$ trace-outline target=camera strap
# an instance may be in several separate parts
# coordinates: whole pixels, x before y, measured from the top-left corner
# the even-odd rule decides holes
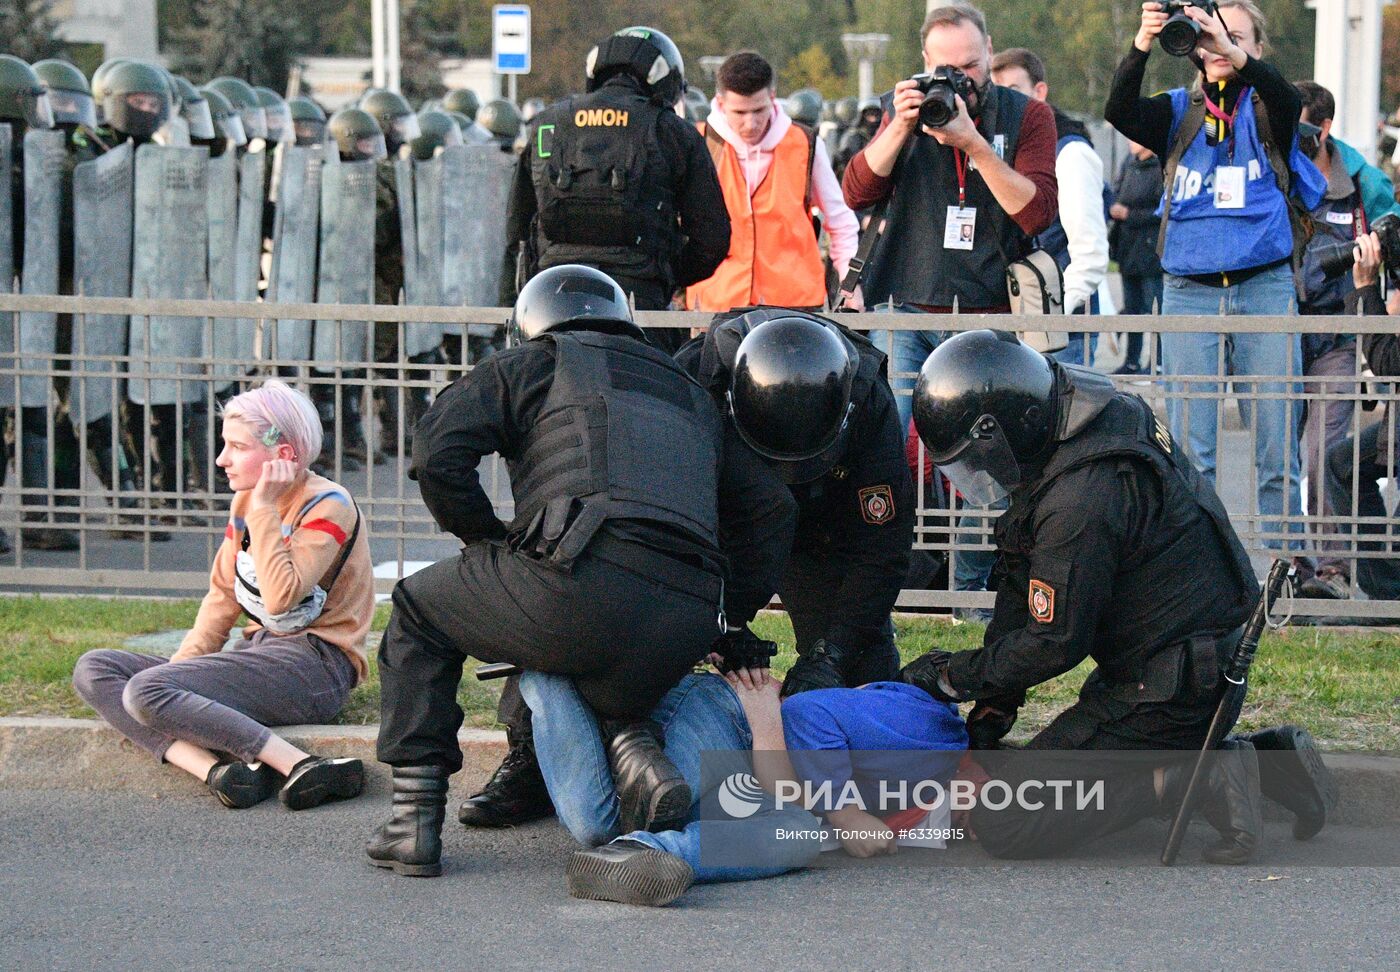
[[[847,272],[840,285],[839,294],[844,299],[850,299],[859,285],[876,243],[887,226],[886,215],[891,197],[887,197],[875,206],[866,229],[861,238],[857,253],[849,260]]]

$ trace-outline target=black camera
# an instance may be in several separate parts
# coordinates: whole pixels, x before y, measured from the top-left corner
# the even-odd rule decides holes
[[[1215,0],[1160,0],[1163,11],[1169,15],[1169,19],[1160,31],[1158,38],[1162,50],[1170,55],[1179,57],[1189,55],[1196,49],[1202,28],[1184,12],[1187,7],[1195,6],[1211,17],[1218,15]]]
[[[924,97],[919,108],[919,123],[921,127],[938,128],[946,126],[957,114],[956,96],[961,95],[971,114],[976,87],[972,79],[959,69],[944,65],[936,67],[933,71],[918,74],[911,77]]]
[[[1389,268],[1400,268],[1400,217],[1393,213],[1387,213],[1371,224],[1370,229],[1379,239],[1381,261]],[[1317,253],[1320,267],[1328,280],[1333,279],[1349,271],[1354,263],[1354,241],[1332,243],[1319,247]]]

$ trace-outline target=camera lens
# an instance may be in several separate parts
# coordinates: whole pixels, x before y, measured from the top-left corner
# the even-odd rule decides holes
[[[1350,270],[1354,264],[1353,242],[1336,242],[1320,245],[1317,250],[1316,256],[1325,279],[1330,280],[1337,278]]]
[[[919,114],[919,125],[930,128],[940,128],[946,126],[956,114],[957,108],[954,93],[950,87],[940,85],[929,92],[920,105]]]
[[[1197,23],[1183,13],[1179,12],[1170,17],[1159,34],[1159,43],[1164,52],[1170,55],[1179,57],[1188,55],[1196,48],[1201,29]]]

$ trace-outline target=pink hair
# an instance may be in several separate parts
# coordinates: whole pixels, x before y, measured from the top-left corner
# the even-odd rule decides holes
[[[298,468],[305,469],[320,456],[323,440],[322,428],[314,405],[306,395],[276,378],[226,401],[221,408],[221,418],[234,419],[247,425],[262,443],[270,449],[285,442],[293,447]]]

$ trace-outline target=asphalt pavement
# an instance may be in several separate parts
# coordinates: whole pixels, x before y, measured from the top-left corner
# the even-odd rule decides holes
[[[1163,825],[1145,822],[1076,861],[992,865],[975,845],[940,851],[910,851],[873,863],[826,854],[818,869],[770,880],[694,888],[673,907],[655,910],[570,899],[564,888],[563,863],[573,844],[553,821],[506,832],[468,832],[448,819],[444,877],[410,880],[368,866],[360,847],[388,807],[381,796],[289,815],[273,801],[248,811],[225,811],[206,798],[11,789],[0,796],[0,969],[189,969],[224,967],[296,969],[729,969],[928,969],[947,965],[975,969],[1313,969],[1394,967],[1400,906],[1400,867],[1320,866],[1319,861],[1369,860],[1368,847],[1400,845],[1395,833],[1330,827],[1309,845],[1291,842],[1282,824],[1271,824],[1261,866],[1226,868],[1187,863],[1169,871],[1154,864]],[[1197,861],[1202,833],[1192,832],[1182,861]]]

